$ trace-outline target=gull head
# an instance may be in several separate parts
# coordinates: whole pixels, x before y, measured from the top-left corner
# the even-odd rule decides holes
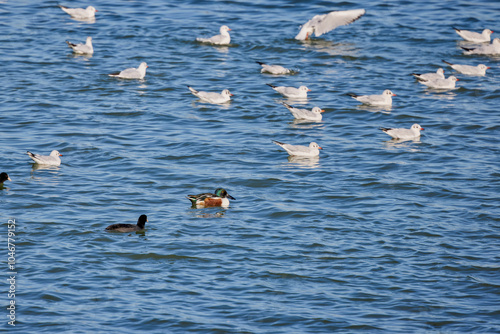
[[[312,142],[309,144],[309,148],[323,149],[321,148],[323,147],[320,147],[316,142]]]
[[[397,95],[392,92],[393,91],[388,90],[385,90],[383,93],[383,95],[391,96],[395,96]]]
[[[413,124],[411,127],[412,131],[413,130],[423,131],[425,129],[423,128],[418,124]]]
[[[229,32],[227,31],[231,31],[231,30],[228,26],[224,25],[223,24],[220,28],[220,33],[223,34]]]
[[[221,94],[226,97],[230,97],[234,95],[231,93],[230,92],[228,89],[224,89]]]

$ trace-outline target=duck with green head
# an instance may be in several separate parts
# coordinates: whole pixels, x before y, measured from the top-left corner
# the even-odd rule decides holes
[[[216,189],[214,194],[210,193],[206,193],[195,195],[187,195],[187,197],[191,202],[193,207],[215,207],[220,206],[225,207],[229,206],[229,199],[236,200],[228,194],[226,190],[222,188]]]

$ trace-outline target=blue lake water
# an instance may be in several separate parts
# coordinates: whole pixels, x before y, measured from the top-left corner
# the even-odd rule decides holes
[[[355,2],[305,1],[104,1],[60,3],[73,8],[92,5],[98,9],[95,22],[75,21],[57,7],[57,1],[3,1],[0,5],[1,148],[0,171],[8,172],[12,180],[0,189],[3,290],[0,328],[25,333],[423,333],[500,333],[500,56],[464,56],[459,46],[472,46],[461,40],[452,27],[477,31],[487,28],[498,32],[499,1],[367,1]],[[365,7],[367,13],[360,20],[307,42],[295,41],[299,26],[317,14]],[[295,106],[326,109],[322,122],[297,122],[281,103],[285,100],[265,84],[310,87],[309,100]],[[7,221],[16,221],[16,327],[8,325]],[[186,195],[212,191],[223,186],[235,199],[228,208],[192,209]],[[409,74],[434,72],[440,67],[459,78],[456,90],[434,91],[420,84]],[[324,148],[318,159],[291,159],[273,140],[294,144],[317,143]],[[378,94],[389,88],[397,95],[389,109],[362,106],[345,93]],[[417,122],[425,129],[419,141],[392,141],[379,127],[409,127]],[[235,95],[228,105],[203,104],[187,90],[187,85],[206,92],[228,89]],[[63,154],[61,167],[45,168],[32,164],[25,151],[47,154],[55,148]],[[230,47],[215,47],[195,42],[195,38],[214,35],[224,23],[232,29]],[[104,227],[116,223],[135,223],[141,214],[149,215],[145,233],[106,233]],[[149,66],[144,81],[111,78],[106,74],[139,65],[144,60]],[[485,77],[466,76],[455,72],[440,60],[456,63],[491,66]],[[90,57],[73,55],[64,41],[83,42],[92,35],[95,53]],[[257,61],[298,69],[297,75],[279,76],[261,74]]]

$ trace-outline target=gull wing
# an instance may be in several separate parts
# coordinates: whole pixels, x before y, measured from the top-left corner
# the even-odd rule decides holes
[[[363,9],[354,9],[356,10],[338,11],[333,11],[327,14],[314,16],[311,20],[307,22],[304,26],[308,25],[314,27],[315,37],[321,36],[321,35],[334,29],[339,26],[347,25],[355,21],[365,14],[366,11]]]

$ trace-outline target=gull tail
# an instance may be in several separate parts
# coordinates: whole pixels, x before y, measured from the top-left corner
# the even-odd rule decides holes
[[[277,145],[282,146],[286,144],[278,141],[272,140],[274,144],[275,143]]]
[[[277,86],[267,83],[265,84],[267,85],[274,89],[274,88],[278,87]]]
[[[346,95],[351,96],[353,98],[357,98],[359,95],[352,93],[346,93]]]
[[[453,64],[444,60],[442,60],[442,62],[451,66],[453,65]]]

